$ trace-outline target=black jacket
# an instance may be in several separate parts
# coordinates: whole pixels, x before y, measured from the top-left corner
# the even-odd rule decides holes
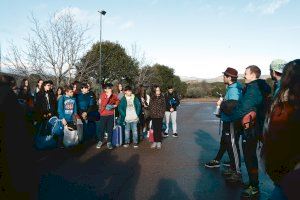
[[[171,108],[175,109],[173,110],[176,111],[177,109],[177,108],[180,104],[180,102],[177,94],[175,93],[170,94],[170,93],[167,92],[165,95],[166,109],[166,111],[170,111]]]
[[[51,117],[52,116],[56,115],[56,99],[53,93],[51,92],[45,93],[47,92],[41,91],[37,93],[35,104],[35,108],[36,116],[37,120],[45,119],[44,116],[44,115],[51,113]],[[49,97],[49,105],[46,96],[47,93]]]

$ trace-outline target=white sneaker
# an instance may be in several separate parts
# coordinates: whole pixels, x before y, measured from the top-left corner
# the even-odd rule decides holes
[[[97,144],[96,148],[99,149],[100,149],[103,143],[101,142],[103,141],[99,141]]]
[[[123,147],[128,148],[130,146],[128,144],[124,144]]]
[[[155,149],[157,145],[156,141],[155,143],[154,141],[151,146],[151,149]]]
[[[138,148],[138,144],[134,144],[133,148],[135,149]]]
[[[157,145],[157,149],[161,149],[161,145],[162,146],[160,141],[159,143],[158,141]]]

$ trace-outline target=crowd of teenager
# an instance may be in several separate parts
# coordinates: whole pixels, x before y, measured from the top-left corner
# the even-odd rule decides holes
[[[276,185],[270,199],[293,199],[298,192],[300,176],[300,150],[299,146],[300,138],[300,60],[295,60],[288,63],[282,60],[274,60],[270,65],[270,74],[274,82],[273,90],[264,80],[260,79],[261,71],[257,66],[253,65],[246,68],[244,76],[245,86],[238,82],[238,70],[228,67],[224,73],[224,82],[227,86],[225,97],[216,102],[221,111],[217,115],[222,123],[220,147],[216,157],[204,165],[208,168],[220,168],[222,156],[227,152],[229,156],[228,170],[223,172],[226,181],[230,183],[242,183],[240,144],[242,150],[249,181],[241,196],[251,198],[259,195],[259,166],[257,148],[262,143],[261,156],[264,161],[266,171]],[[38,80],[34,90],[27,79],[23,79],[18,88],[15,79],[9,76],[0,75],[1,133],[5,141],[13,141],[15,145],[1,143],[1,148],[7,148],[7,151],[16,152],[11,146],[22,146],[26,140],[21,138],[15,142],[10,132],[24,132],[28,127],[21,119],[25,112],[27,122],[35,127],[34,132],[38,130],[46,131],[45,125],[53,116],[57,116],[65,127],[73,127],[80,120],[83,125],[83,142],[93,136],[97,141],[96,148],[100,149],[105,143],[108,149],[116,147],[112,144],[114,128],[118,125],[121,129],[124,139],[121,145],[127,149],[132,142],[133,148],[138,148],[140,140],[152,136],[151,149],[162,149],[162,137],[168,137],[171,128],[173,132],[172,137],[178,137],[177,128],[177,111],[180,101],[173,87],[169,86],[164,95],[159,86],[154,86],[147,88],[141,85],[134,90],[131,86],[124,86],[120,84],[114,85],[110,83],[103,84],[103,92],[97,96],[89,84],[76,81],[72,84],[65,87],[59,87],[55,89],[52,80]],[[63,148],[62,137],[56,137],[57,143]]]
[[[70,85],[63,87],[58,87],[55,91],[53,81],[39,79],[33,91],[27,78],[23,79],[19,87],[16,87],[16,83],[13,78],[7,77],[20,105],[24,108],[26,114],[30,122],[34,125],[36,133],[44,132],[45,135],[50,134],[46,127],[48,122],[52,117],[57,116],[61,121],[63,125],[70,127],[75,126],[79,118],[83,125],[83,140],[93,137],[97,139],[97,143],[96,148],[101,148],[105,140],[108,149],[113,149],[114,145],[112,144],[113,130],[117,124],[121,126],[124,140],[121,145],[128,147],[132,139],[134,148],[138,148],[138,144],[140,140],[146,138],[146,135],[152,134],[154,139],[152,142],[151,148],[161,149],[162,145],[162,137],[168,137],[169,127],[167,124],[167,129],[163,131],[163,125],[164,117],[168,124],[171,117],[173,127],[173,136],[177,138],[176,121],[176,109],[180,104],[179,99],[172,86],[169,86],[166,94],[163,94],[159,86],[154,86],[147,88],[142,85],[138,86],[135,91],[131,86],[123,87],[122,84],[113,85],[112,83],[106,83],[101,86],[103,91],[97,99],[95,94],[88,83],[80,82],[76,81]],[[56,137],[58,144],[63,149],[62,137]]]
[[[245,88],[238,81],[238,71],[233,68],[227,68],[224,73],[224,82],[227,86],[225,97],[216,102],[221,111],[217,114],[222,123],[222,127],[220,145],[219,151],[214,159],[204,165],[208,168],[220,168],[220,162],[225,152],[227,152],[229,157],[230,162],[224,162],[229,168],[223,172],[226,182],[231,183],[242,183],[240,143],[242,147],[244,160],[247,171],[249,181],[242,193],[243,197],[251,198],[259,196],[259,166],[257,150],[262,144],[260,155],[264,161],[266,171],[275,184],[275,188],[270,199],[274,200],[293,199],[299,198],[300,180],[300,150],[299,146],[300,138],[299,132],[300,128],[300,60],[295,60],[288,63],[283,60],[273,60],[270,66],[270,74],[274,83],[273,94],[271,87],[267,84],[265,80],[260,79],[261,69],[254,65],[247,67],[244,74]]]

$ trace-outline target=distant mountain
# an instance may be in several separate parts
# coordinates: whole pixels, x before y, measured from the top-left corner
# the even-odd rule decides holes
[[[222,75],[215,78],[208,79],[192,77],[188,77],[184,76],[180,77],[181,81],[188,83],[195,83],[205,81],[209,83],[219,82],[223,82],[223,76]],[[262,74],[261,79],[266,79],[271,77],[268,75],[263,75]],[[239,74],[238,77],[238,79],[243,79],[244,77],[244,75],[243,74]]]

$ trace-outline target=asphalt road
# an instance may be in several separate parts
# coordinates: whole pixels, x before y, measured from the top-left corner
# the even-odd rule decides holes
[[[204,166],[205,163],[215,157],[219,146],[220,137],[218,132],[219,122],[212,114],[215,108],[214,104],[210,103],[184,103],[180,108],[178,112],[178,138],[169,137],[164,140],[161,150],[151,150],[149,141],[143,141],[140,145],[138,149],[120,147],[110,151],[103,146],[100,150],[95,148],[95,142],[92,141],[80,148],[64,150],[58,149],[50,152],[39,158],[38,163],[38,171],[40,178],[40,182],[38,198],[51,200],[56,199],[81,199],[85,200],[94,199],[135,199],[139,200],[150,199],[161,199],[165,200],[172,199],[198,199],[213,200],[240,199],[241,185],[230,185],[226,184],[221,174],[221,169],[206,169]],[[260,182],[261,194],[259,199],[267,199],[273,187],[271,181],[261,169],[260,174]],[[244,165],[242,166],[244,183],[248,181]]]

